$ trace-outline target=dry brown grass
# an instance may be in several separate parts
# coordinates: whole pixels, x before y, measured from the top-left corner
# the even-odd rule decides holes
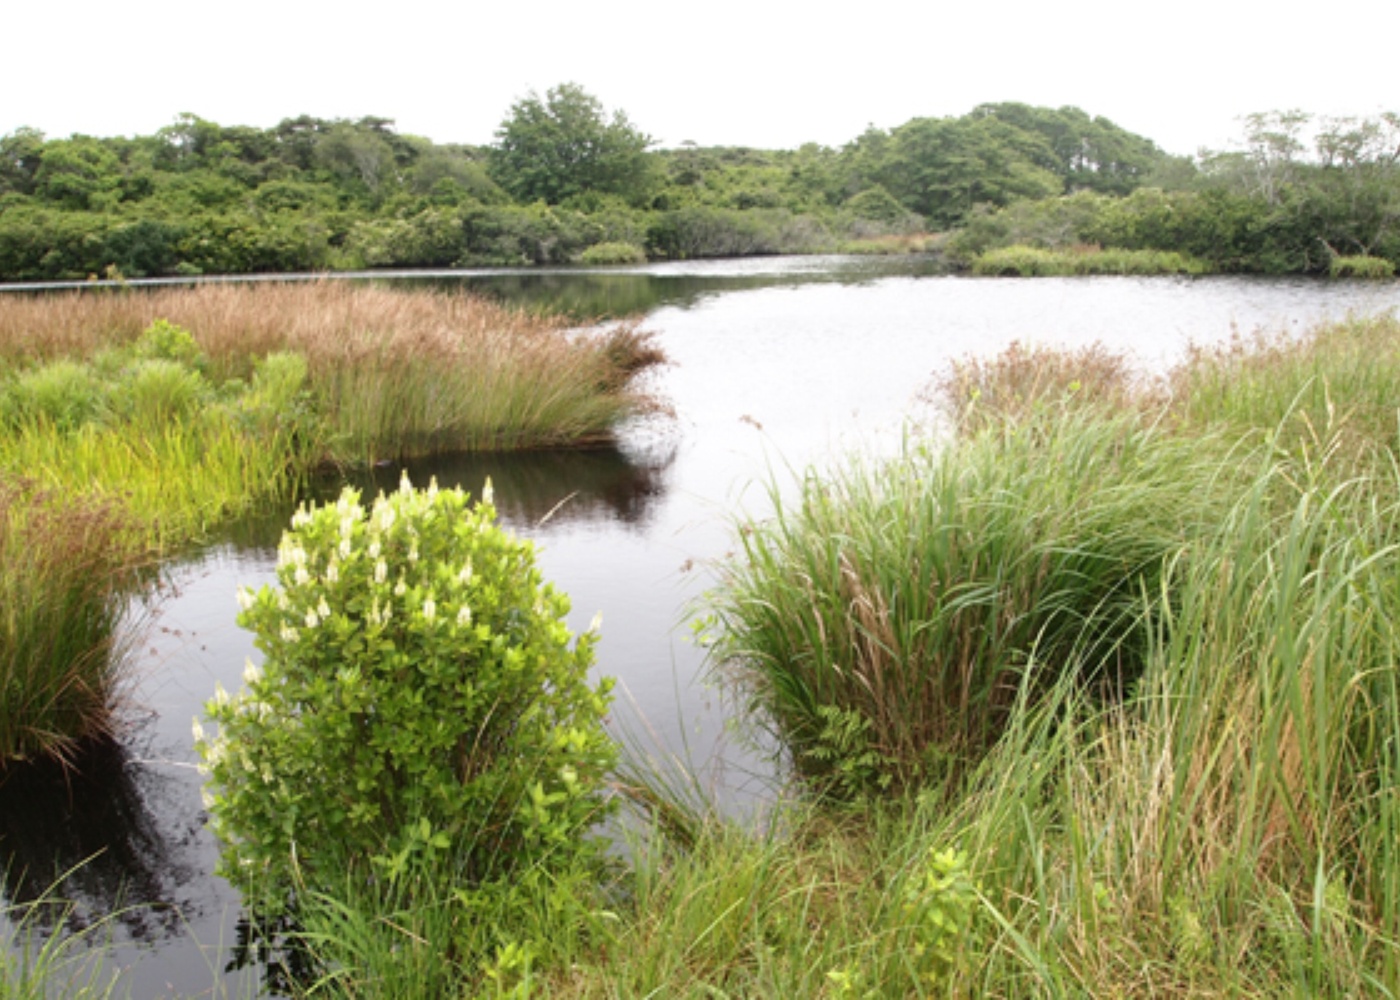
[[[1145,387],[1126,356],[1099,343],[1075,350],[1013,342],[1006,350],[991,358],[969,356],[952,362],[936,376],[924,397],[939,406],[958,428],[968,432],[988,421],[1017,421],[1025,418],[1040,405],[1068,402],[1098,404],[1117,409],[1129,407],[1131,401],[1146,398]]]
[[[213,363],[238,367],[249,357],[279,350],[300,350],[314,365],[377,357],[382,354],[453,357],[468,349],[483,351],[529,348],[557,341],[562,331],[561,320],[505,307],[478,296],[419,290],[407,291],[335,281],[303,283],[236,283],[112,291],[83,291],[7,296],[0,318],[0,356],[15,361],[87,356],[104,347],[134,341],[152,321],[160,317],[190,330]]]

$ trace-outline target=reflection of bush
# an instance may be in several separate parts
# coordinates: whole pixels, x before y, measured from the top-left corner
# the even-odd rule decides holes
[[[477,494],[488,477],[492,480],[497,507],[504,522],[515,524],[563,524],[618,521],[641,529],[650,519],[657,500],[665,494],[667,471],[675,458],[674,448],[667,448],[636,461],[613,446],[586,450],[573,449],[515,453],[446,455],[407,465],[411,479],[425,482],[434,477],[444,487],[458,486]],[[400,476],[400,466],[381,466],[351,480],[368,494],[393,490]],[[338,491],[341,480],[326,483],[327,494]]]

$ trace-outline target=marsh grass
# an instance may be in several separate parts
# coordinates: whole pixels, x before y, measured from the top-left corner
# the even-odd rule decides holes
[[[137,568],[132,554],[141,551],[141,532],[119,505],[69,496],[29,481],[0,481],[0,682],[0,761],[46,756],[67,759],[81,740],[109,734],[121,678],[122,654],[116,630]]]
[[[77,931],[66,926],[74,908],[49,891],[32,902],[0,908],[0,928],[8,932],[8,940],[0,940],[0,995],[9,1000],[45,1000],[57,996],[79,1000],[99,1000],[124,995],[119,991],[117,974],[103,970],[101,940],[119,918],[117,914],[107,915]],[[55,924],[63,929],[54,933]]]
[[[849,872],[830,881],[836,911],[811,925],[853,928],[838,946],[776,944],[764,967],[835,969],[824,985],[790,975],[771,996],[1393,996],[1400,992],[1400,686],[1394,666],[1400,658],[1400,465],[1384,404],[1395,372],[1396,321],[1385,318],[1332,325],[1301,338],[1266,339],[1194,354],[1162,384],[1097,400],[1064,389],[1064,374],[1084,368],[1072,355],[1030,365],[1024,351],[945,382],[1011,401],[959,422],[962,436],[936,455],[911,448],[890,463],[855,463],[842,474],[808,481],[767,523],[746,526],[715,605],[721,635],[715,653],[786,748],[798,777],[827,796],[814,812],[787,812],[782,837],[728,831],[742,846],[676,857],[672,877],[721,880],[740,867],[725,851],[744,850],[819,878],[803,833],[827,816],[863,816]],[[894,862],[957,845],[977,896],[959,960],[913,986],[889,972],[908,918],[861,901],[860,885],[892,885]],[[775,887],[754,908],[771,913],[802,894]]]
[[[15,297],[0,316],[0,356],[11,364],[88,356],[133,342],[158,318],[192,331],[213,380],[251,377],[254,359],[290,351],[307,359],[309,389],[317,412],[330,430],[327,440],[331,460],[361,463],[430,453],[436,449],[489,450],[583,444],[608,439],[617,420],[646,402],[629,389],[627,376],[663,360],[649,336],[625,324],[602,333],[572,330],[560,319],[502,306],[468,295],[329,282],[214,284],[175,289]]]
[[[840,253],[862,255],[879,256],[926,253],[935,251],[943,244],[944,238],[941,234],[918,233],[900,233],[849,239],[841,241],[838,249]]]
[[[1332,257],[1327,271],[1331,278],[1355,278],[1377,280],[1393,278],[1395,274],[1395,264],[1384,258],[1365,255],[1338,255]]]
[[[648,335],[625,323],[602,332],[570,330],[559,320],[506,309],[473,297],[332,283],[240,285],[9,297],[0,313],[0,503],[4,504],[0,665],[3,682],[0,759],[46,752],[65,754],[72,741],[105,730],[116,660],[112,648],[119,577],[209,536],[217,526],[272,500],[291,497],[318,463],[364,464],[448,450],[495,450],[598,443],[607,439],[618,421],[646,403],[630,386],[633,375],[664,360]]]
[[[1030,277],[1108,275],[1197,275],[1207,273],[1210,269],[1205,262],[1174,251],[1136,250],[1090,246],[1056,250],[1020,244],[986,251],[975,258],[972,264],[972,273],[982,276]]]
[[[987,424],[1023,421],[1044,407],[1093,405],[1125,411],[1145,394],[1147,382],[1135,371],[1126,355],[1096,343],[1072,351],[1016,341],[995,357],[970,356],[952,360],[944,370],[936,374],[923,396],[925,401],[936,405],[964,438]]]

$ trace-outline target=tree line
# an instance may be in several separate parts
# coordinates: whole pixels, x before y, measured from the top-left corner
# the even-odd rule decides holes
[[[573,83],[516,101],[488,146],[441,144],[397,131],[391,119],[288,118],[271,129],[221,125],[187,114],[150,136],[50,138],[30,127],[0,137],[0,280],[30,280],[372,268],[568,263],[583,259],[664,259],[881,248],[881,241],[923,233],[954,233],[948,248],[963,257],[1010,241],[1136,243],[1163,249],[1216,248],[1203,257],[1225,270],[1313,270],[1331,253],[1363,252],[1397,259],[1396,115],[1360,122],[1326,123],[1312,158],[1301,145],[1306,115],[1264,115],[1253,119],[1244,151],[1193,158],[1169,157],[1150,140],[1072,106],[1055,109],[1016,103],[984,104],[959,117],[917,118],[889,130],[872,127],[840,148],[809,144],[792,151],[694,145],[659,150],[640,128]]]

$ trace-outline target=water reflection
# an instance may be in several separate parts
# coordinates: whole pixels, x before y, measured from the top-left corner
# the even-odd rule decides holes
[[[467,288],[511,305],[548,312],[558,312],[581,320],[612,318],[649,313],[663,306],[690,308],[704,298],[728,292],[829,283],[854,285],[894,275],[917,276],[946,273],[947,267],[938,257],[917,256],[863,257],[746,258],[741,260],[700,261],[606,269],[554,268],[503,271],[417,272],[376,276],[374,280],[391,281],[397,288],[419,283],[451,291]]]
[[[831,283],[857,285],[891,276],[920,277],[950,273],[947,263],[933,255],[854,256],[818,255],[803,257],[758,257],[689,261],[606,268],[556,267],[421,270],[129,279],[119,284],[124,290],[180,285],[338,280],[383,283],[398,287],[431,287],[449,291],[469,290],[534,311],[562,313],[580,320],[606,319],[648,313],[664,306],[690,308],[703,299],[726,292]],[[39,293],[56,290],[118,287],[116,282],[56,282],[0,285],[0,292]]]
[[[460,487],[478,497],[488,477],[492,481],[495,507],[504,523],[522,527],[564,526],[609,523],[645,530],[666,492],[668,474],[677,454],[675,444],[660,444],[645,450],[625,453],[617,447],[494,454],[462,453],[383,466],[323,480],[316,485],[316,496],[322,500],[333,498],[346,483],[360,489],[365,498],[397,488],[404,470],[416,485],[425,485],[434,477],[441,487]]]
[[[69,770],[50,762],[10,768],[0,789],[0,864],[7,901],[19,907],[49,896],[72,906],[67,915],[70,929],[77,930],[113,915],[133,942],[149,943],[177,934],[184,923],[178,890],[199,874],[189,849],[200,833],[198,822],[173,825],[168,807],[175,791],[166,777],[133,763],[129,749],[111,740],[88,746]],[[57,914],[55,908],[37,907],[31,919],[35,926],[49,926]]]

